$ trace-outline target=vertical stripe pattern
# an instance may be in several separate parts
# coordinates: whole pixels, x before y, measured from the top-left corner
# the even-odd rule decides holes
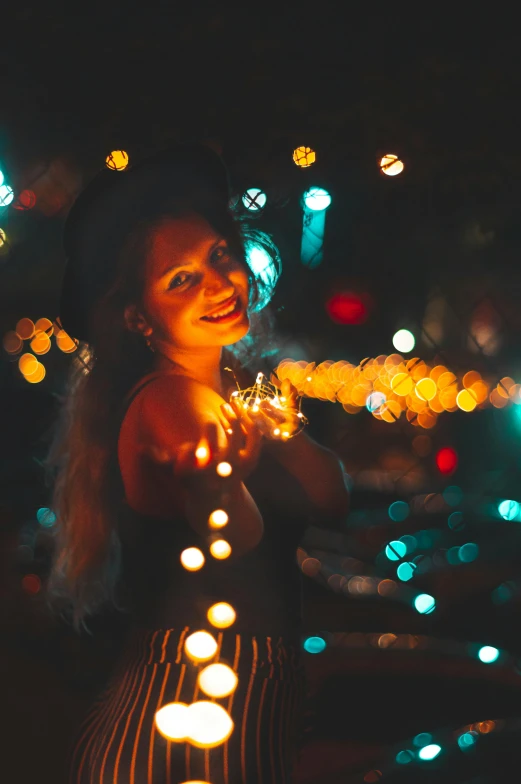
[[[226,630],[217,633],[218,651],[212,660],[227,664],[238,674],[239,686],[229,697],[215,701],[229,712],[234,723],[232,734],[226,742],[212,749],[200,749],[190,744],[167,741],[155,728],[155,712],[164,705],[175,700],[190,703],[197,699],[211,699],[198,689],[197,676],[207,663],[195,664],[185,655],[184,640],[195,628],[184,627],[177,629],[141,631],[134,636],[125,659],[81,726],[70,764],[69,784],[176,784],[180,781],[197,779],[214,784],[291,784],[293,768],[302,739],[302,720],[305,697],[305,677],[298,644],[279,637],[253,636]]]

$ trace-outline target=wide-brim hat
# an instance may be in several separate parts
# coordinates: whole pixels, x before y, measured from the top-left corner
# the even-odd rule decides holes
[[[227,210],[230,194],[228,172],[221,157],[212,149],[205,145],[193,143],[173,146],[121,171],[106,168],[99,172],[80,194],[70,210],[64,229],[64,244],[66,263],[58,314],[62,325],[69,336],[87,342],[91,336],[90,321],[94,306],[114,281],[117,262],[125,242],[131,231],[140,221],[161,213],[168,204],[177,199],[191,205],[216,204]]]

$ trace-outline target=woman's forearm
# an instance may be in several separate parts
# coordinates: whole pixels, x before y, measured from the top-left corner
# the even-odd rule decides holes
[[[318,444],[305,433],[302,433],[286,442],[274,441],[266,441],[266,448],[298,481],[309,500],[316,509],[327,515],[342,517],[347,514],[349,507],[349,492],[346,480],[346,476],[341,462],[334,452]]]

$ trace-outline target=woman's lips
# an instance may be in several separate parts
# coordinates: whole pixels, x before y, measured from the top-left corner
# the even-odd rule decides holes
[[[218,324],[225,323],[235,319],[240,315],[242,310],[240,298],[236,296],[234,308],[228,313],[222,316],[207,316],[201,317],[201,320],[205,320],[209,323],[213,323]],[[222,309],[223,309],[227,306],[223,306]]]

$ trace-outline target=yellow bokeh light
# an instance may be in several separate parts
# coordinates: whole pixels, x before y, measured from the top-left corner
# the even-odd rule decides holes
[[[7,240],[7,236],[4,230],[0,228],[0,248],[5,244]]]
[[[38,364],[35,372],[29,375],[24,376],[26,381],[33,384],[40,383],[44,379],[46,374],[46,370],[43,364],[39,363]]]
[[[397,421],[400,418],[402,411],[401,407],[397,401],[393,400],[387,400],[380,408],[379,412],[382,419],[387,422],[390,423]]]
[[[27,340],[33,337],[35,330],[35,326],[31,319],[27,318],[21,318],[17,323],[15,329],[16,333],[24,340]]]
[[[205,631],[199,631],[191,634],[185,641],[185,650],[188,656],[193,660],[197,662],[201,661],[205,661],[213,657],[217,650],[217,642],[211,634]]]
[[[198,684],[201,690],[207,695],[214,698],[221,698],[229,695],[236,689],[238,682],[238,678],[236,674],[228,665],[220,663],[215,663],[207,666],[199,673],[198,680]]]
[[[171,741],[180,742],[187,740],[190,729],[190,716],[188,712],[188,704],[181,702],[172,702],[164,706],[155,713],[155,724],[157,729],[163,737]]]
[[[430,377],[436,384],[443,373],[447,372],[447,368],[442,365],[437,365],[432,368],[429,374]]]
[[[109,169],[117,171],[122,171],[128,166],[129,158],[128,154],[122,150],[115,150],[108,155],[106,159],[106,165]]]
[[[416,385],[415,390],[418,397],[423,400],[428,401],[432,399],[436,396],[437,390],[437,385],[430,377],[426,377],[419,380]]]
[[[52,336],[54,329],[53,324],[51,320],[47,318],[39,318],[35,323],[35,333],[41,332],[45,332],[50,338]]]
[[[414,384],[413,380],[408,373],[398,373],[392,377],[391,382],[391,388],[395,394],[406,397],[405,396],[411,393]]]
[[[18,366],[21,373],[26,377],[33,374],[37,371],[39,364],[37,358],[33,354],[29,353],[24,353],[18,361]]]
[[[220,539],[213,542],[210,546],[210,552],[215,559],[221,560],[225,559],[229,557],[232,551],[230,544],[226,540]]]
[[[236,613],[232,606],[225,602],[219,602],[210,607],[207,613],[207,617],[210,623],[217,628],[227,628],[235,622],[236,618]]]
[[[74,341],[68,334],[65,330],[60,329],[55,335],[57,345],[60,350],[65,353],[71,353],[78,347]]]
[[[208,701],[197,701],[188,707],[189,715],[190,731],[189,742],[200,748],[213,748],[225,742],[230,736],[233,730],[234,725],[233,721],[225,709],[217,703]]]
[[[225,510],[220,509],[212,511],[209,517],[209,524],[211,528],[220,528],[224,526],[228,523],[229,519],[228,515]]]
[[[31,350],[36,354],[41,355],[46,354],[50,350],[51,346],[51,341],[48,335],[44,332],[37,332],[31,340],[30,345]]]
[[[227,477],[231,475],[232,471],[232,467],[229,462],[223,461],[218,464],[216,468],[217,474],[222,477]]]
[[[305,168],[311,166],[316,160],[316,152],[309,147],[304,146],[300,146],[294,150],[293,155],[293,160],[295,164],[301,168]]]
[[[201,550],[195,547],[185,549],[181,554],[180,559],[185,569],[189,571],[197,571],[204,565],[205,559]]]
[[[477,406],[477,402],[472,390],[464,389],[457,393],[456,402],[457,406],[463,411],[470,412],[474,410]]]
[[[3,338],[3,347],[6,352],[10,354],[15,354],[19,352],[23,346],[23,339],[13,330],[6,332]]]
[[[399,174],[403,171],[404,167],[403,162],[399,159],[397,155],[389,153],[382,157],[380,161],[380,168],[383,173],[389,176],[395,176]]]

